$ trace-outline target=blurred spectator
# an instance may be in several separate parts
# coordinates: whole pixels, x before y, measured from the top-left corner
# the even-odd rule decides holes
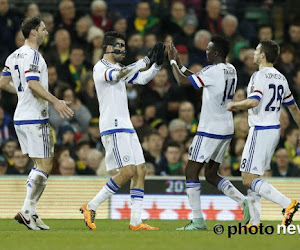
[[[188,152],[184,152],[181,157],[181,165],[182,173],[185,174],[185,170],[188,162],[189,154]]]
[[[241,138],[245,139],[247,137],[249,129],[248,121],[247,116],[247,114],[242,113],[234,116],[234,126],[235,134],[234,132],[236,139]]]
[[[230,62],[233,60],[234,56],[234,51],[237,44],[238,46],[240,42],[245,40],[238,32],[238,20],[236,16],[229,14],[225,16],[222,21],[222,28],[224,36],[230,41],[230,50],[228,56],[227,56]]]
[[[74,41],[71,41],[74,43],[79,45],[84,48],[85,48],[89,45],[88,44],[87,38],[89,30],[92,27],[93,23],[93,22],[89,15],[87,15],[80,18],[79,19],[76,23],[76,36]]]
[[[71,0],[61,0],[58,7],[59,11],[59,13],[55,21],[55,26],[56,30],[59,29],[65,29],[69,32],[72,39],[71,38],[72,42],[76,36],[75,26],[76,20],[76,10],[74,2]]]
[[[108,17],[107,12],[107,5],[105,1],[101,0],[94,0],[91,4],[91,15],[95,26],[96,26],[106,32],[110,30],[112,25],[112,20]]]
[[[155,168],[153,164],[148,162],[145,163],[146,169],[146,176],[155,176]]]
[[[55,90],[58,86],[59,85],[57,71],[55,66],[53,65],[48,65],[47,70],[48,68],[48,88],[50,89],[48,89],[50,93],[56,95]]]
[[[81,90],[79,94],[79,97],[82,102],[88,109],[90,111],[93,118],[98,118],[99,116],[99,108],[98,99],[96,94],[95,85],[93,78],[93,73],[90,71],[83,75],[82,74],[81,80],[82,86]]]
[[[257,65],[255,65],[253,61],[254,59],[254,49],[248,49],[245,53],[242,59],[242,60],[244,64],[240,71],[239,69],[237,72],[238,78],[239,79],[238,81],[239,87],[243,88],[248,86],[248,84],[250,80],[250,78],[257,69]]]
[[[291,45],[294,46],[297,58],[300,59],[300,21],[298,21],[290,24],[289,29],[288,31]]]
[[[150,121],[154,119],[156,116],[156,108],[155,104],[145,104],[144,107],[143,113],[144,119],[144,123],[148,125]]]
[[[49,49],[54,39],[54,18],[52,14],[48,12],[43,12],[41,15],[41,17],[45,24],[48,35],[45,39],[43,45],[41,47],[42,50],[45,51]]]
[[[130,118],[134,128],[137,129],[141,128],[144,124],[144,118],[143,120],[142,110],[137,108],[131,108],[129,109],[130,113]]]
[[[163,140],[163,141],[168,137],[169,131],[168,133],[168,128],[167,123],[163,120],[159,118],[155,119],[153,119],[150,124],[150,127],[156,130]]]
[[[12,119],[10,115],[6,114],[2,106],[0,106],[0,145],[1,145],[7,140],[12,137],[16,137],[12,123]]]
[[[15,48],[15,38],[16,34],[20,29],[20,21],[19,19],[10,9],[8,0],[0,0],[0,32],[1,36],[0,43],[0,67],[1,69],[4,65],[6,59],[9,55]]]
[[[276,64],[276,68],[286,77],[288,82],[291,83],[293,79],[293,75],[295,70],[296,57],[295,59],[295,50],[293,46],[291,45],[283,45],[280,50],[280,54],[278,60]]]
[[[16,34],[15,38],[15,42],[16,48],[17,49],[24,45],[25,39],[23,34],[21,30],[19,30]]]
[[[158,173],[160,175],[167,175],[176,176],[183,175],[184,173],[181,167],[181,148],[179,143],[175,142],[169,142],[166,147],[165,154],[165,161],[163,161],[160,165],[160,167]]]
[[[112,20],[112,30],[115,31],[116,31],[125,35],[126,35],[127,31],[127,27],[128,27],[127,23],[127,19],[120,15],[115,15],[113,19]]]
[[[191,13],[186,14],[184,18],[182,30],[181,30],[175,34],[174,35],[174,45],[183,44],[190,50],[192,48],[194,39],[194,36],[197,29],[198,24],[198,20],[196,16],[193,12],[189,12]]]
[[[25,15],[25,17],[36,17],[40,16],[40,12],[39,7],[36,3],[32,2],[33,3],[29,3],[26,8]]]
[[[102,47],[103,43],[104,33],[103,31],[95,26],[93,26],[88,30],[87,40],[89,44],[89,47],[87,51],[87,60],[91,65],[95,65],[102,57],[103,55],[103,51]]]
[[[0,176],[3,175],[5,175],[7,173],[8,165],[8,164],[4,157],[0,155]]]
[[[145,160],[147,163],[152,163],[154,166],[156,170],[157,175],[158,174],[159,168],[159,166],[162,160],[162,154],[163,140],[157,131],[152,131],[150,134],[146,135],[145,140],[147,146],[147,150],[144,150],[144,154]]]
[[[55,32],[54,37],[54,45],[45,52],[45,59],[47,63],[52,65],[56,65],[57,69],[59,69],[63,63],[64,63],[69,59],[70,51],[71,40],[69,32],[65,29],[60,29]]]
[[[292,85],[290,81],[290,87],[292,90],[292,92],[297,103],[299,103],[300,97],[300,67],[299,67],[294,71],[293,78],[293,83]]]
[[[149,50],[153,48],[158,41],[157,42],[157,37],[155,33],[149,32],[145,34],[144,39],[144,46]]]
[[[88,152],[87,159],[87,168],[88,168],[94,172],[93,176],[94,175],[98,174],[98,170],[101,162],[103,158],[103,154],[97,150],[96,149],[92,149]]]
[[[66,147],[70,149],[71,150],[73,149],[75,141],[75,132],[73,128],[70,124],[66,124],[59,127],[58,134],[57,143],[58,145]]]
[[[90,120],[87,134],[81,138],[81,140],[88,141],[91,148],[97,149],[99,151],[104,150],[104,148],[102,144],[101,139],[99,125],[99,118],[94,118]]]
[[[267,24],[263,24],[259,26],[258,25],[257,32],[257,36],[251,43],[251,47],[255,48],[259,43],[259,41],[264,40],[272,40],[273,38],[273,29],[272,25]]]
[[[18,143],[16,139],[8,138],[2,145],[2,154],[5,158],[10,168],[14,166],[13,155],[14,157],[14,152],[17,148],[18,147]]]
[[[211,35],[208,31],[204,30],[201,30],[197,31],[194,37],[194,42],[193,46],[190,51],[190,56],[189,60],[190,64],[200,63],[202,66],[206,66],[207,64],[206,51],[208,44],[209,43],[211,39]]]
[[[160,26],[159,25],[159,19],[151,14],[151,10],[149,2],[145,0],[141,0],[141,1],[137,3],[135,16],[130,20],[128,24],[129,24],[128,29],[129,33],[136,32],[138,32],[142,37],[144,36],[146,32],[153,32],[158,34]]]
[[[186,14],[186,9],[184,3],[181,1],[173,1],[171,4],[171,6],[170,15],[166,16],[162,21],[161,23],[162,25],[162,31],[163,33],[167,33],[173,35],[181,31],[182,27],[183,29],[184,18]]]
[[[62,161],[67,159],[70,158],[70,151],[68,147],[62,146],[58,146],[56,145],[54,150],[53,163],[53,167],[51,173],[51,174],[56,175],[60,174],[59,173],[59,165]]]
[[[286,140],[284,143],[284,147],[287,151],[289,157],[289,161],[295,163],[300,167],[300,149],[298,145],[299,131],[298,127],[292,126],[291,126],[287,128],[286,133]]]
[[[27,175],[30,173],[31,169],[31,168],[29,165],[29,158],[27,154],[25,156],[22,152],[20,148],[18,148],[14,151],[14,155],[13,158],[14,164],[13,168],[8,169],[7,174],[18,175]]]
[[[76,145],[76,172],[80,175],[87,175],[92,174],[90,175],[96,174],[89,168],[88,167],[88,163],[87,158],[88,160],[88,154],[90,150],[90,146],[88,141],[80,140]]]
[[[80,100],[76,97],[72,88],[67,85],[68,86],[61,86],[59,92],[58,90],[58,95],[59,99],[65,100],[66,102],[70,102],[70,107],[74,112],[74,116],[70,118],[61,119],[60,115],[57,112],[54,108],[53,105],[49,104],[49,112],[50,122],[53,127],[54,127],[55,131],[58,131],[59,127],[65,122],[63,121],[68,121],[76,130],[77,131],[83,132],[87,132],[88,128],[89,121],[90,121],[92,117],[89,111],[86,106],[82,104]]]
[[[76,167],[74,159],[70,157],[64,159],[60,162],[59,163],[59,171],[60,175],[65,176],[72,176],[76,175]]]
[[[59,79],[69,84],[75,93],[77,93],[81,91],[82,85],[80,77],[84,75],[89,70],[92,68],[90,64],[86,61],[85,60],[84,49],[81,47],[77,46],[72,48],[70,54],[69,60],[68,60],[60,67],[58,71],[58,75]]]
[[[300,177],[300,170],[297,166],[290,162],[288,153],[286,149],[284,148],[279,148],[276,150],[275,157],[275,161],[271,164],[272,168],[272,176],[283,177]]]
[[[125,59],[123,61],[125,65],[127,65],[132,63],[136,61],[135,59],[138,52],[143,46],[143,40],[142,36],[138,33],[132,33],[128,38],[127,46],[128,46]]]
[[[213,35],[215,35],[222,32],[222,25],[221,6],[221,1],[219,0],[207,0],[206,5],[206,11],[204,19],[205,21],[200,24],[202,30],[203,29],[207,30]]]
[[[185,101],[181,103],[179,107],[179,113],[178,118],[183,121],[185,122],[187,131],[190,133],[188,134],[195,134],[197,131],[198,122],[196,118],[195,117],[195,112],[194,107],[192,103],[188,101]]]
[[[170,138],[171,140],[179,143],[182,145],[185,140],[187,136],[187,131],[185,122],[179,119],[173,119],[169,124],[169,128]]]

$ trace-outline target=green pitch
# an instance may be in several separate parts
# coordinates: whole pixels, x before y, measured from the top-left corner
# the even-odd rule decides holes
[[[208,231],[194,231],[190,232],[184,231],[174,231],[178,227],[184,226],[189,221],[162,221],[154,220],[148,221],[150,225],[161,227],[161,231],[148,231],[140,232],[128,230],[128,220],[97,220],[96,223],[98,227],[97,231],[89,231],[82,220],[43,220],[51,227],[51,231],[31,231],[11,219],[0,219],[0,250],[21,250],[25,249],[32,250],[55,250],[59,249],[70,250],[84,249],[82,250],[113,249],[128,249],[132,250],[145,249],[150,249],[154,250],[161,249],[178,249],[182,250],[189,249],[217,249],[221,250],[228,249],[238,249],[248,250],[269,249],[273,250],[278,249],[298,249],[300,236],[297,231],[295,235],[277,235],[277,226],[280,222],[272,222],[268,221],[263,224],[275,226],[275,231],[273,235],[233,235],[229,240],[227,228],[228,225],[238,225],[238,222],[233,222],[207,221]],[[216,235],[212,229],[216,223],[222,224],[226,231],[221,235]],[[295,225],[300,224],[300,222],[294,222]]]

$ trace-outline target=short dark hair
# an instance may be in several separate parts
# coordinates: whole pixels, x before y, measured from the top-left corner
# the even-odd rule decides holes
[[[121,39],[125,41],[125,36],[121,33],[114,31],[108,31],[110,32],[106,32],[103,40],[103,51],[106,52],[106,49],[108,45],[113,45],[116,41],[117,38]]]
[[[39,27],[42,21],[43,20],[39,17],[28,17],[22,22],[21,29],[21,30],[23,34],[25,39],[27,39],[29,37],[30,31],[34,29],[34,30],[38,30]]]
[[[217,35],[212,37],[211,41],[214,45],[214,48],[223,59],[227,59],[226,58],[228,54],[230,49],[230,45],[229,41],[226,37],[219,35]]]
[[[175,141],[171,141],[168,143],[167,144],[165,148],[165,150],[166,152],[168,148],[171,147],[176,147],[180,149],[181,149],[181,145],[177,142]]]
[[[278,57],[280,49],[279,50],[279,46],[275,41],[271,40],[267,40],[263,41],[260,41],[261,46],[260,51],[260,52],[264,52],[266,56],[266,61],[270,63],[274,64]]]

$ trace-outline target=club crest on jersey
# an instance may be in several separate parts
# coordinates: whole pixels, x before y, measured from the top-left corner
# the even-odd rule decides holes
[[[29,71],[34,72],[38,72],[38,65],[30,64]]]

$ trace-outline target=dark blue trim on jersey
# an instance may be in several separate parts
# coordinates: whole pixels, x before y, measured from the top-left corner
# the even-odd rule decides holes
[[[2,74],[2,76],[11,76],[11,74],[12,73],[8,72],[3,71]]]
[[[291,105],[295,103],[295,99],[291,100],[291,101],[286,103],[282,103],[283,105],[287,106]]]
[[[204,132],[197,131],[197,133],[195,134],[202,136],[211,138],[216,139],[231,139],[233,136],[233,134],[226,135],[222,135],[212,134]]]
[[[114,69],[112,69],[109,73],[109,77],[110,81],[113,81],[112,76],[112,72],[116,70]]]
[[[49,119],[47,118],[48,119],[38,120],[24,120],[14,121],[14,125],[21,125],[36,124],[44,124],[49,123]]]
[[[137,77],[139,73],[139,70],[133,77],[130,81],[127,82],[131,84],[132,82],[133,84],[133,82]]]
[[[199,89],[199,87],[194,80],[192,76],[189,76],[187,77],[192,84],[195,89]]]
[[[128,133],[134,133],[136,132],[135,129],[128,129],[122,128],[120,129],[114,129],[105,131],[101,133],[101,137],[102,136],[110,134],[125,132]]]
[[[30,77],[26,77],[26,81],[29,82],[27,81],[34,80],[38,81],[41,79],[37,76],[28,76]]]
[[[255,125],[254,130],[261,130],[276,129],[280,129],[280,125],[273,125],[269,126],[256,126]]]
[[[256,99],[260,101],[262,99],[260,97],[255,95],[256,96],[251,96],[247,98],[249,99]]]

